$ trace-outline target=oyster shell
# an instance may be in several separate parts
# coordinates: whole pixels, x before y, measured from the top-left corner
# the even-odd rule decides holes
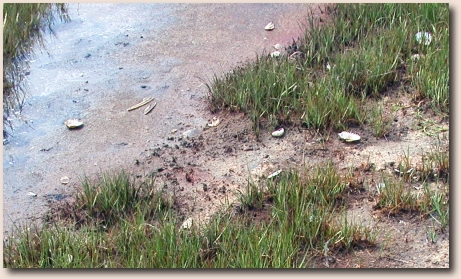
[[[352,133],[344,131],[338,134],[341,140],[343,140],[347,142],[353,142],[358,141],[362,138],[359,135]]]
[[[272,22],[268,23],[265,27],[265,30],[269,31],[274,29],[275,27],[273,23],[274,22]]]
[[[284,135],[284,128],[280,128],[272,132],[272,136],[275,137],[280,137]]]
[[[215,117],[214,116],[211,122],[211,123],[208,124],[209,127],[214,127],[220,124],[220,122],[219,118]]]
[[[83,126],[83,122],[82,122],[77,119],[69,119],[63,123],[70,129],[78,128],[82,126]]]

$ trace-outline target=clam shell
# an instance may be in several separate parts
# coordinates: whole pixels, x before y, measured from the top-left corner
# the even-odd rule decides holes
[[[219,118],[213,117],[212,121],[210,121],[212,122],[207,125],[210,127],[214,127],[220,124],[220,122]]]
[[[269,31],[274,29],[275,27],[273,23],[274,22],[272,22],[268,23],[265,27],[265,30],[268,30]]]
[[[278,129],[272,132],[272,136],[275,137],[280,137],[284,135],[284,128],[279,128],[281,129]]]
[[[83,124],[84,123],[76,119],[70,119],[64,122],[64,124],[70,129],[81,127]]]
[[[341,140],[343,140],[347,142],[353,142],[358,141],[362,138],[359,135],[352,133],[344,131],[338,134]]]

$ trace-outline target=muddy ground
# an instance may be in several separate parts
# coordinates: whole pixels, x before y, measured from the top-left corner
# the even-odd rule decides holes
[[[83,176],[96,177],[103,171],[125,169],[142,179],[155,174],[159,185],[176,193],[181,214],[204,223],[214,212],[234,201],[236,192],[244,191],[249,178],[255,181],[276,171],[308,166],[331,158],[343,172],[351,166],[357,167],[358,175],[367,175],[360,167],[373,161],[378,171],[390,171],[389,162],[398,162],[408,150],[416,165],[419,156],[436,142],[415,127],[415,111],[410,97],[396,93],[384,100],[390,102],[400,102],[405,108],[396,115],[392,125],[392,133],[383,139],[377,139],[367,130],[351,130],[363,136],[359,144],[346,144],[333,135],[326,139],[313,131],[296,126],[287,127],[283,138],[273,138],[270,131],[263,129],[259,140],[255,138],[248,116],[223,112],[213,115],[208,108],[206,87],[203,82],[251,59],[257,54],[273,51],[275,44],[287,45],[302,35],[307,16],[311,11],[318,17],[323,16],[317,4],[89,4],[69,4],[72,22],[55,24],[56,39],[49,39],[48,51],[31,58],[31,68],[28,77],[30,92],[22,112],[18,117],[27,123],[16,121],[18,129],[3,149],[3,234],[9,234],[13,225],[39,221],[46,211],[61,201],[71,200]],[[435,244],[428,240],[427,229],[432,223],[411,215],[381,216],[373,207],[377,201],[370,198],[373,187],[368,185],[363,192],[350,194],[350,216],[382,231],[378,248],[360,249],[349,255],[337,254],[328,265],[334,267],[449,267],[449,233],[440,234]],[[157,105],[148,115],[143,114],[144,107],[130,112],[126,109],[147,97],[154,97]],[[79,118],[85,123],[82,129],[68,130],[63,123],[70,118]],[[206,126],[214,116],[222,122],[216,127]],[[265,31],[264,27],[272,20],[275,25],[274,31]],[[71,178],[69,184],[62,184],[59,179],[64,176]],[[323,267],[327,264],[320,260],[316,266]],[[448,126],[448,121],[438,121],[440,125]],[[38,196],[29,196],[30,191]]]

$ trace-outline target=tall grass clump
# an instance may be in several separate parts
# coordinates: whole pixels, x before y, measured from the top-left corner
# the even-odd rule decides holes
[[[89,217],[103,227],[114,225],[122,219],[131,216],[139,214],[143,218],[151,218],[157,214],[167,211],[174,206],[174,198],[170,199],[164,197],[161,191],[158,191],[153,185],[155,181],[145,181],[142,183],[138,183],[125,172],[121,171],[116,173],[103,173],[98,182],[94,182],[87,177],[82,181],[83,191],[77,194],[77,204],[81,205],[81,209],[85,211],[85,215]]]
[[[324,251],[326,246],[332,249],[342,249],[347,250],[359,244],[373,245],[374,239],[369,230],[363,227],[338,216],[344,214],[345,205],[343,198],[346,188],[346,179],[339,175],[332,162],[327,162],[317,166],[310,170],[294,170],[280,174],[274,179],[267,179],[267,189],[265,193],[265,207],[246,206],[246,213],[243,218],[250,218],[254,212],[264,212],[271,217],[268,221],[248,221],[250,228],[259,231],[258,243],[264,243],[268,246],[265,251],[260,251],[260,255],[266,255],[268,259],[281,259],[266,251],[277,251],[276,247],[290,247],[285,255],[290,255],[291,262],[288,266],[295,266],[313,256],[319,256],[318,251]],[[254,199],[255,204],[261,204],[260,199]],[[242,195],[251,195],[251,193],[242,193]],[[249,201],[248,197],[241,200]],[[263,231],[261,236],[261,227]]]
[[[449,81],[448,66],[449,53],[448,34],[449,16],[447,4],[407,4],[384,3],[380,4],[331,4],[326,6],[326,12],[330,18],[323,25],[311,14],[305,36],[286,48],[286,55],[275,58],[268,55],[257,56],[256,61],[250,62],[221,77],[215,75],[209,88],[211,109],[215,111],[222,109],[245,112],[252,119],[256,135],[267,120],[271,128],[278,125],[303,123],[308,127],[323,131],[346,129],[351,126],[361,126],[368,123],[364,107],[365,99],[370,97],[377,98],[404,84],[408,79],[421,98],[427,98],[435,109],[448,113],[448,85]],[[426,31],[434,34],[432,43],[428,45],[418,43],[415,36],[419,31]],[[415,60],[414,54],[424,55],[425,59]],[[381,135],[386,133],[378,131]]]
[[[448,152],[439,140],[429,151],[421,156],[422,161],[419,165],[412,165],[409,151],[405,152],[402,160],[394,171],[398,176],[383,177],[381,183],[377,183],[376,187],[378,194],[378,201],[375,207],[390,215],[394,215],[404,213],[418,213],[423,217],[429,216],[439,224],[442,232],[446,229],[449,221],[449,156]]]
[[[27,72],[29,65],[28,55],[32,54],[40,48],[44,48],[45,35],[48,31],[52,31],[51,26],[57,18],[64,20],[69,20],[67,13],[67,4],[47,3],[4,3],[3,6],[3,124],[9,124],[8,117],[13,109],[21,109],[27,89],[24,84],[25,74]],[[4,128],[4,134],[6,133]]]
[[[97,179],[93,181],[88,178],[83,179],[81,192],[77,193],[75,203],[65,204],[46,216],[42,227],[24,228],[4,239],[4,267],[19,267],[24,268],[38,267],[42,268],[85,267],[152,267],[169,264],[163,262],[168,258],[159,253],[166,250],[165,244],[169,244],[171,249],[168,253],[177,253],[179,240],[168,242],[173,238],[177,237],[176,233],[172,235],[172,226],[177,230],[179,219],[173,211],[174,203],[174,198],[155,188],[153,179],[149,179],[140,183],[131,178],[124,170],[116,173],[104,173]]]
[[[416,88],[419,93],[421,99],[428,99],[432,108],[436,111],[444,113],[449,113],[449,67],[450,63],[449,42],[449,11],[448,4],[427,4],[422,6],[421,12],[416,17],[417,24],[415,32],[429,32],[432,37],[430,44],[417,44],[415,38],[413,38],[415,54],[418,54],[421,59],[413,59],[410,69],[412,85]]]
[[[288,63],[286,57],[282,60],[273,59],[269,56],[258,56],[255,62],[249,63],[244,66],[234,69],[232,73],[228,73],[222,78],[215,76],[210,91],[214,93],[211,96],[211,104],[212,110],[224,109],[228,109],[232,111],[243,111],[249,114],[255,124],[255,131],[259,126],[260,119],[273,119],[272,126],[276,126],[281,122],[289,122],[293,116],[300,113],[300,108],[303,101],[301,97],[303,90],[307,86],[306,78],[300,75],[294,64]]]

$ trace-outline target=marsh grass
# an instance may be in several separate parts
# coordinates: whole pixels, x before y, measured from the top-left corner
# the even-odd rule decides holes
[[[101,175],[97,181],[91,182],[86,177],[82,182],[82,189],[74,205],[65,204],[42,228],[22,229],[19,235],[4,238],[4,267],[38,267],[47,268],[74,267],[187,268],[258,268],[281,267],[294,268],[315,266],[316,260],[327,256],[331,253],[347,253],[355,248],[374,248],[380,240],[378,231],[349,217],[347,213],[347,201],[352,173],[341,175],[330,160],[315,166],[286,171],[259,184],[249,183],[247,191],[239,193],[239,211],[233,207],[219,212],[207,223],[187,229],[181,229],[182,218],[177,213],[173,198],[161,190],[156,189],[152,177],[138,183],[124,172]],[[419,192],[412,191],[412,185],[399,176],[382,176],[384,186],[379,188],[374,210],[379,210],[389,216],[401,214],[418,214],[423,218],[430,218],[439,225],[429,230],[433,239],[445,231],[449,223],[448,189],[443,181],[439,180],[436,188],[430,188],[427,180]],[[412,158],[407,158],[409,164]]]
[[[67,13],[67,4],[47,3],[4,3],[3,6],[3,124],[7,125],[11,123],[8,118],[13,110],[21,109],[27,92],[27,88],[24,82],[26,73],[29,67],[29,61],[27,57],[34,54],[40,49],[44,49],[45,35],[52,31],[51,26],[58,18],[62,20],[69,20]],[[7,130],[4,129],[4,135]]]
[[[167,212],[169,208],[174,207],[174,200],[165,196],[153,186],[155,181],[152,178],[142,183],[137,183],[128,175],[124,171],[117,173],[105,173],[101,175],[100,182],[95,185],[89,178],[84,178],[82,185],[83,191],[77,195],[77,204],[81,205],[87,216],[98,222],[101,226],[106,227],[114,224],[120,221],[120,218],[128,218],[131,216],[136,216],[143,219],[151,217],[157,214]]]
[[[378,201],[374,209],[379,209],[389,215],[397,215],[403,213],[407,213],[418,214],[424,218],[430,217],[438,223],[440,232],[445,232],[449,221],[449,154],[440,140],[435,143],[430,151],[421,155],[422,162],[419,164],[414,164],[410,155],[409,149],[403,152],[402,159],[398,166],[399,175],[389,177],[383,176],[381,185],[378,189]]]
[[[393,115],[389,115],[382,104],[378,104],[378,105],[373,106],[369,115],[368,123],[372,126],[374,136],[378,137],[379,138],[386,137],[391,131],[391,126],[393,118],[394,118]]]
[[[231,210],[219,212],[206,224],[200,228],[180,229],[181,219],[177,214],[174,207],[164,205],[166,194],[152,189],[153,181],[137,184],[124,172],[109,176],[102,175],[98,182],[90,183],[87,178],[82,182],[83,189],[73,206],[65,205],[61,212],[81,212],[74,215],[63,214],[48,222],[43,228],[23,231],[18,237],[4,240],[4,267],[38,267],[47,268],[70,267],[172,267],[231,267],[242,268],[265,267],[304,267],[324,249],[325,245],[332,251],[339,249],[347,250],[357,245],[373,246],[374,241],[366,228],[335,218],[336,214],[344,213],[341,200],[346,184],[329,162],[310,172],[293,171],[282,175],[274,180],[268,180],[266,190],[256,189],[258,194],[254,199],[250,183],[249,191],[241,194],[246,206],[240,211]],[[81,225],[75,226],[75,215],[80,216]],[[260,212],[264,218],[255,219],[254,212]],[[147,194],[141,195],[141,189],[147,189]],[[65,218],[71,218],[66,222],[61,222]],[[259,206],[264,201],[265,207]]]
[[[411,85],[418,93],[417,101],[427,100],[431,107],[441,113],[449,113],[449,19],[448,4],[387,4],[341,4],[327,5],[326,11],[332,18],[330,24],[319,24],[311,15],[305,36],[287,48],[287,55],[275,58],[268,55],[257,56],[256,60],[221,76],[215,75],[209,87],[211,110],[215,111],[224,109],[246,112],[254,124],[254,130],[257,136],[264,122],[269,122],[269,129],[284,123],[304,124],[309,128],[313,128],[324,132],[344,130],[351,126],[373,125],[377,136],[385,136],[389,125],[378,126],[378,120],[384,112],[374,110],[378,115],[370,121],[367,117],[364,99],[369,98],[378,99],[392,88],[402,86],[408,79]],[[433,39],[430,45],[418,44],[414,35],[421,30],[433,33]],[[288,58],[295,50],[303,53],[294,61]],[[424,59],[414,60],[412,54],[424,55]],[[327,62],[331,69],[326,69]]]

